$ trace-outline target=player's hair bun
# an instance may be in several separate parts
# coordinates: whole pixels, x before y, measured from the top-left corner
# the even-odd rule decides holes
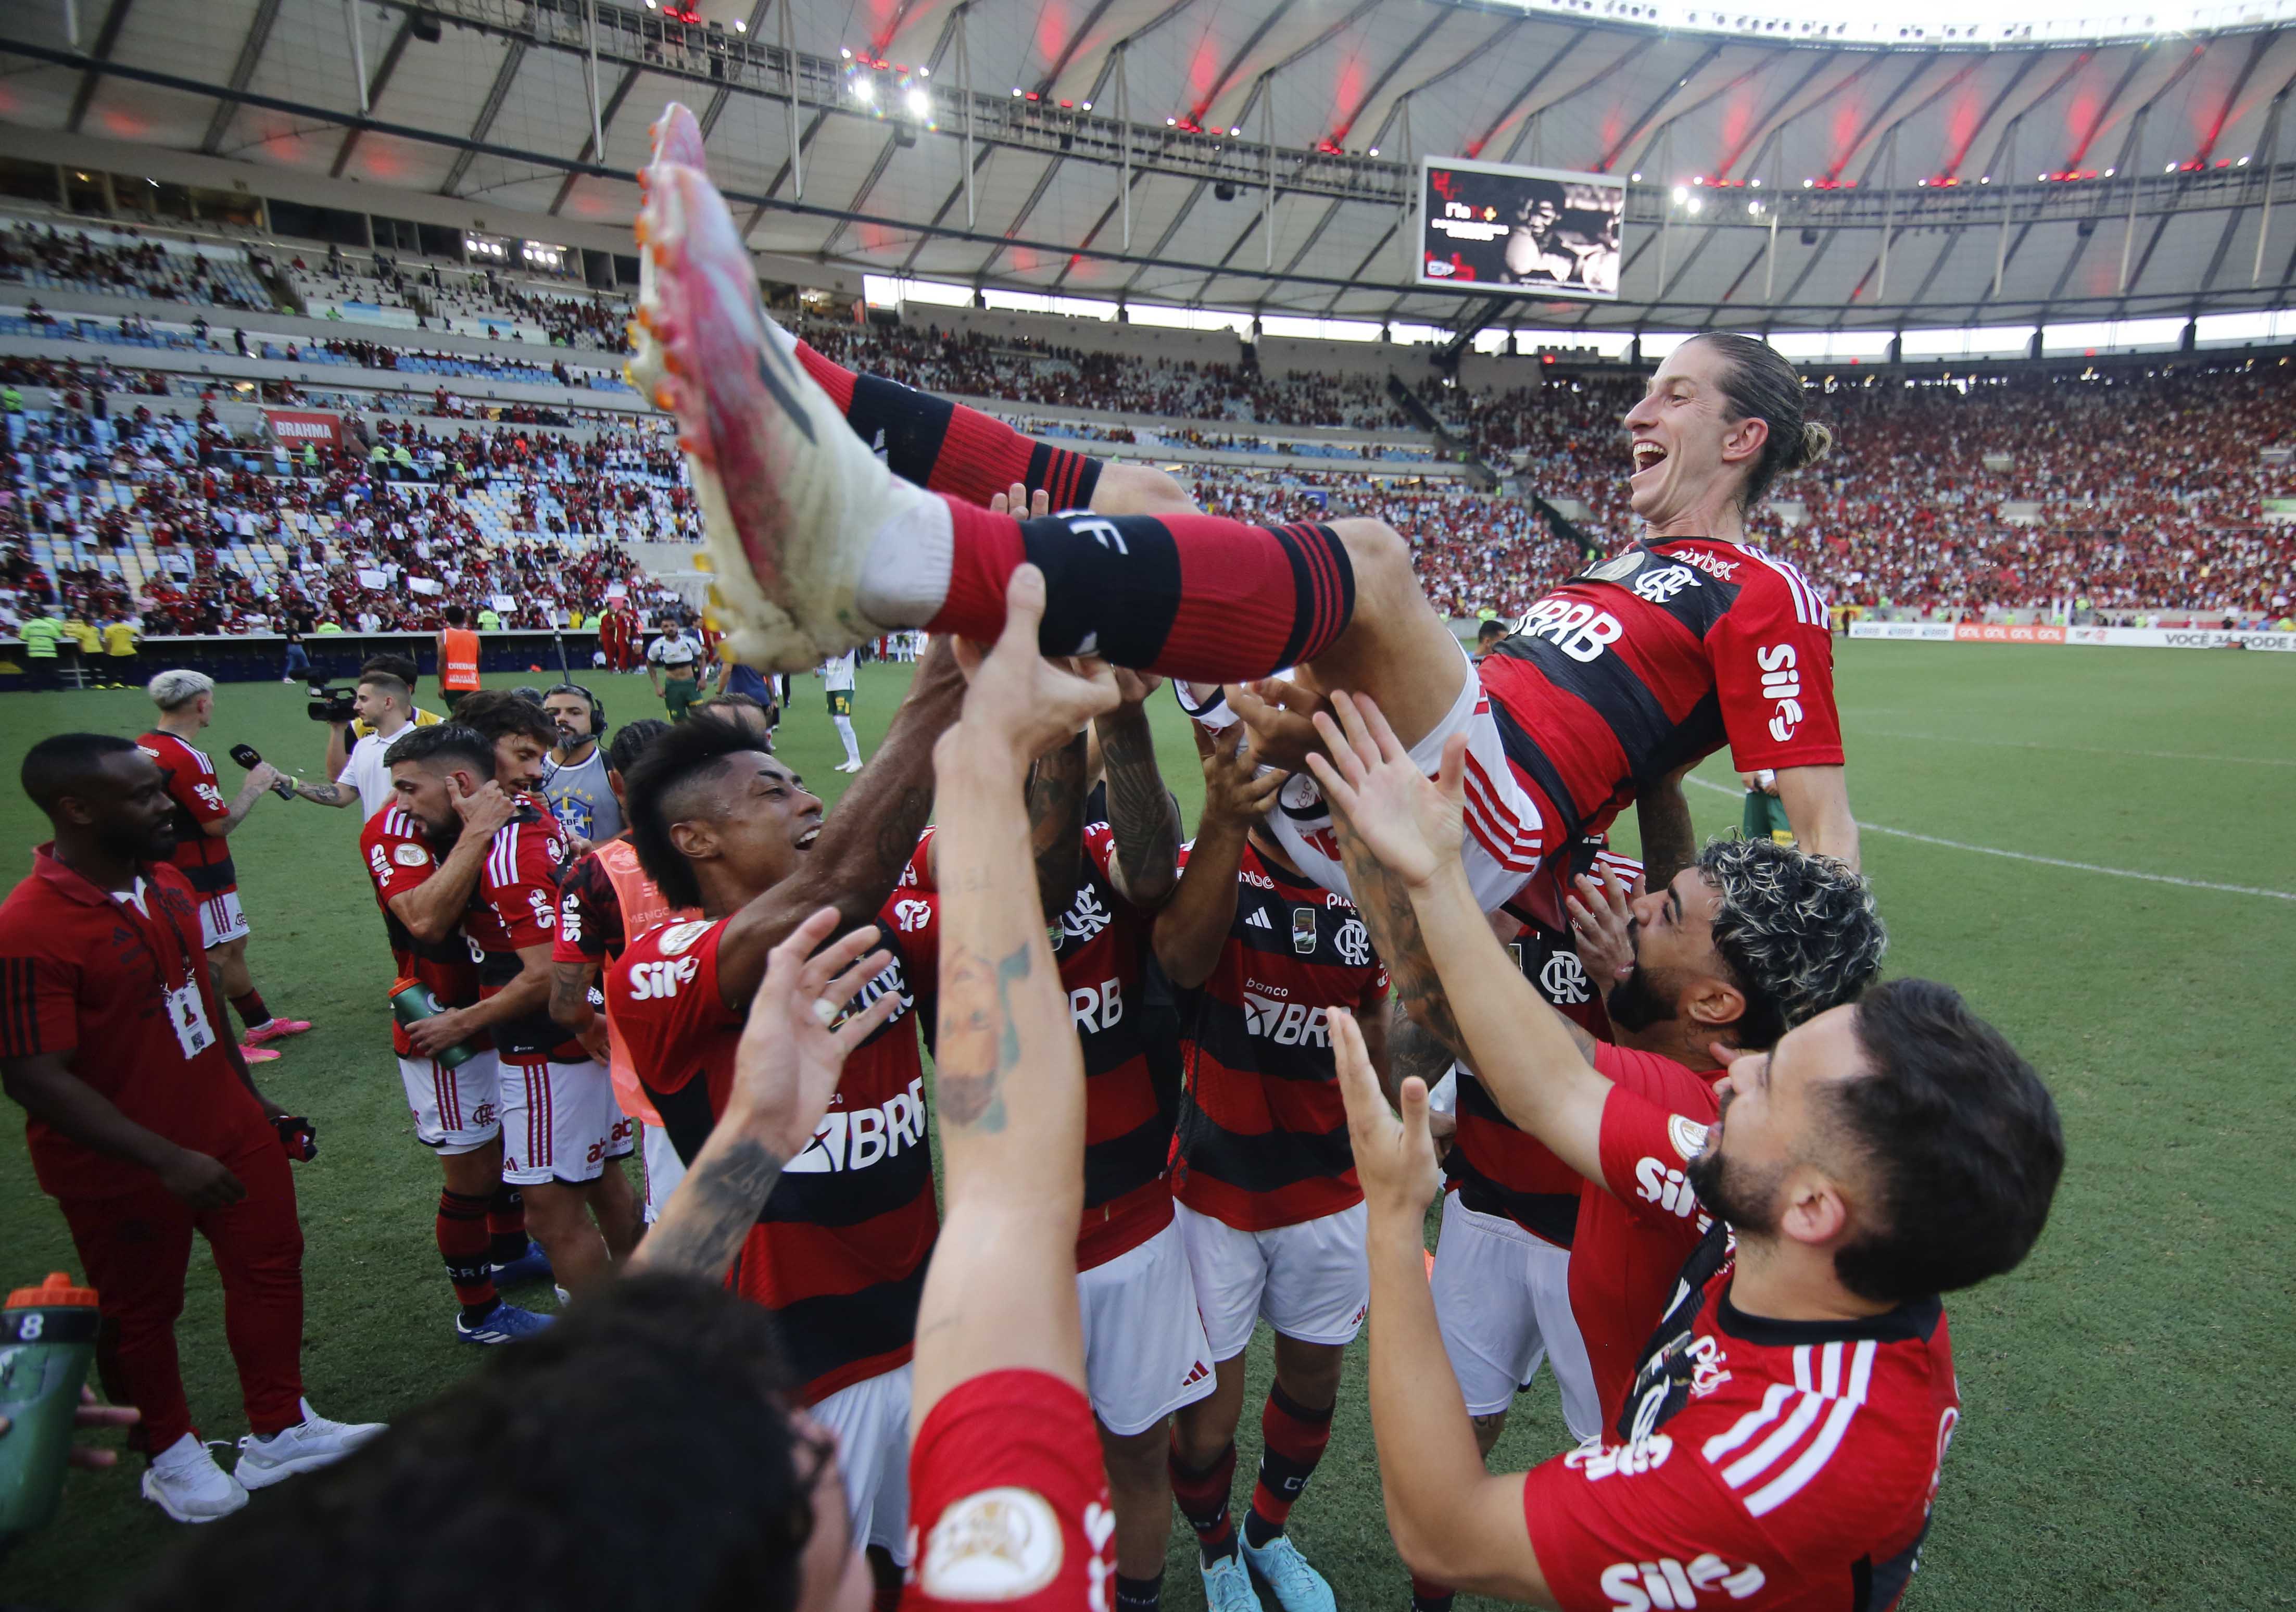
[[[1809,421],[1802,425],[1799,454],[1792,463],[1791,468],[1800,469],[1824,459],[1831,450],[1834,438],[1831,428],[1818,422]]]

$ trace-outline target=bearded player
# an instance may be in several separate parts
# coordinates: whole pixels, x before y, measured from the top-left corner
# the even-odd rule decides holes
[[[1295,766],[1316,744],[1300,711],[1334,687],[1371,695],[1429,772],[1448,736],[1469,739],[1469,876],[1487,910],[1515,896],[1546,857],[1586,843],[1643,792],[1727,742],[1736,766],[1772,768],[1800,844],[1855,865],[1857,833],[1849,810],[1824,604],[1793,569],[1746,545],[1744,515],[1776,477],[1822,456],[1831,433],[1805,418],[1800,377],[1773,350],[1742,335],[1708,332],[1671,353],[1626,422],[1634,440],[1630,497],[1647,537],[1541,600],[1479,669],[1419,590],[1405,539],[1375,519],[1264,528],[1200,514],[1062,514],[1023,521],[904,482],[874,456],[758,300],[749,256],[722,199],[668,141],[648,174],[639,227],[650,273],[633,375],[680,421],[717,560],[712,604],[737,657],[795,668],[901,626],[980,636],[998,629],[1005,578],[1024,559],[1044,570],[1050,593],[1040,646],[1202,681],[1230,683],[1303,665],[1279,712],[1250,697],[1267,759]],[[1346,885],[1326,812],[1312,780],[1299,778],[1272,824],[1289,859],[1328,888]]]
[[[632,937],[605,975],[610,1013],[644,1089],[682,1158],[691,1166],[725,1111],[744,1018],[773,949],[824,905],[836,906],[849,927],[880,919],[894,957],[863,992],[863,1006],[892,993],[901,1005],[849,1058],[827,1117],[758,1213],[734,1271],[734,1288],[780,1318],[800,1402],[839,1436],[854,1538],[873,1551],[883,1583],[909,1559],[906,1486],[911,1357],[919,1295],[937,1225],[914,999],[919,985],[889,903],[931,809],[933,743],[955,716],[964,683],[946,646],[928,656],[877,753],[825,824],[820,802],[743,727],[718,717],[697,717],[649,744],[625,783],[639,862],[668,905],[701,914]]]

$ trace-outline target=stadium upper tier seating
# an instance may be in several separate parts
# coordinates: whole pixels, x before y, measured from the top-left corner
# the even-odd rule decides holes
[[[1813,414],[1837,427],[1837,449],[1821,465],[1782,479],[1749,522],[1754,540],[1798,563],[1835,601],[1946,614],[2066,610],[2281,616],[2296,585],[2296,539],[2275,518],[2296,435],[2296,375],[2284,362],[2226,358],[2169,373],[2001,373],[1911,385],[1852,371],[1814,384]],[[1538,368],[1541,384],[1484,390],[1443,383],[1411,350],[1354,350],[1327,370],[1160,356],[1159,331],[1079,330],[1079,347],[972,332],[798,318],[800,333],[836,361],[933,391],[988,401],[1021,430],[1166,464],[1193,478],[1208,507],[1277,520],[1348,512],[1382,515],[1413,539],[1429,596],[1450,614],[1516,613],[1578,564],[1580,549],[1522,494],[1548,501],[1596,548],[1631,538],[1621,416],[1642,388],[1636,374]],[[359,412],[397,441],[392,419],[657,430],[618,371],[627,302],[574,287],[381,253],[247,249],[78,226],[0,229],[0,382],[182,398],[218,395],[200,358],[234,355],[329,367],[342,386],[260,381],[260,401]],[[533,502],[507,510],[492,483],[457,495],[483,538],[582,529],[576,519],[595,490],[544,461],[529,467]],[[1391,367],[1455,436],[1517,479],[1506,495],[1473,492],[1385,390]],[[107,297],[162,297],[253,317],[59,312],[37,305],[48,286]],[[265,327],[273,301],[258,264],[319,317],[332,311],[359,328],[313,338]],[[598,393],[599,407],[463,398],[457,382],[535,385]],[[107,350],[95,370],[5,347],[11,338],[67,339]],[[644,501],[666,535],[688,535],[691,514],[667,506],[676,476],[651,482]],[[10,471],[20,489],[44,478],[37,437]],[[19,548],[29,531],[21,503],[0,517],[0,535]],[[424,336],[450,330],[473,350],[441,351]]]

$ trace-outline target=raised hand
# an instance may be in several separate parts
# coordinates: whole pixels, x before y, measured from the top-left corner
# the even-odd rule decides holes
[[[953,647],[969,685],[959,720],[936,744],[936,765],[952,764],[967,752],[1012,761],[1016,775],[1041,753],[1070,737],[1088,720],[1116,706],[1119,695],[1111,669],[1098,662],[1080,662],[1081,674],[1048,661],[1039,653],[1037,633],[1045,607],[1046,582],[1038,568],[1025,564],[1015,569],[1006,588],[1007,619],[1004,632],[988,650],[960,638]]]
[[[1313,720],[1330,754],[1311,754],[1307,761],[1333,810],[1342,816],[1376,860],[1407,884],[1424,884],[1447,864],[1458,861],[1464,839],[1464,736],[1455,735],[1445,746],[1437,779],[1426,778],[1371,699],[1337,692],[1332,695],[1332,714],[1318,712]]]
[[[1011,484],[1008,491],[992,496],[988,507],[992,514],[1011,514],[1015,518],[1035,518],[1047,515],[1050,508],[1049,492],[1040,488],[1031,496],[1024,483],[1015,482]]]
[[[1193,724],[1206,790],[1201,823],[1255,822],[1269,810],[1288,775],[1278,770],[1262,770],[1249,733],[1240,725],[1215,732]]]
[[[808,1145],[828,1106],[847,1057],[900,1007],[900,992],[888,990],[858,1011],[847,1011],[858,991],[891,960],[888,952],[871,950],[880,932],[865,925],[823,947],[840,918],[836,909],[824,906],[771,950],[737,1049],[725,1122],[757,1137],[781,1159],[791,1158]]]
[[[1578,892],[1565,896],[1565,905],[1574,936],[1576,952],[1589,978],[1604,989],[1632,973],[1636,958],[1630,892],[1611,868],[1604,867],[1601,881],[1582,874],[1575,882]]]
[[[467,796],[458,796],[449,791],[450,802],[463,822],[464,832],[489,835],[513,819],[519,803],[503,790],[498,784],[490,779]]]
[[[1307,756],[1319,749],[1323,743],[1312,721],[1316,713],[1329,709],[1324,695],[1300,677],[1290,679],[1270,678],[1228,685],[1225,695],[1228,704],[1252,736],[1253,749],[1264,761],[1293,771],[1305,766]]]
[[[1423,1078],[1407,1075],[1400,1084],[1401,1116],[1390,1108],[1379,1085],[1354,1013],[1335,1007],[1328,1014],[1338,1079],[1346,1109],[1353,1159],[1372,1214],[1421,1220],[1442,1182],[1430,1123],[1428,1087]]]

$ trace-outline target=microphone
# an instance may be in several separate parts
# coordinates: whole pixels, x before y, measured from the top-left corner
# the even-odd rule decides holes
[[[244,743],[233,746],[227,753],[235,763],[250,771],[262,763],[262,759],[253,747]],[[284,800],[292,800],[295,795],[293,782],[283,774],[271,785],[272,791]]]

